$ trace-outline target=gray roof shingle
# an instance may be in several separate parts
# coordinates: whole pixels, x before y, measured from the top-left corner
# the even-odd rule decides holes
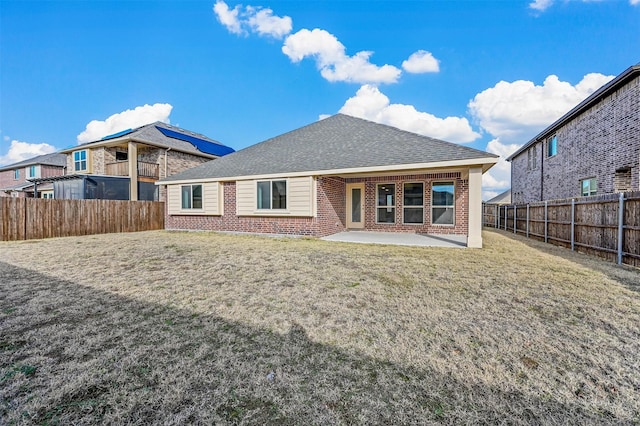
[[[358,168],[475,159],[497,158],[498,156],[471,148],[405,131],[389,126],[342,114],[338,114],[251,146],[162,180],[164,182],[199,179],[232,177]]]
[[[34,165],[47,165],[63,167],[66,166],[66,155],[59,153],[52,153],[48,154],[45,154],[34,157],[15,163],[1,167],[0,166],[0,171],[10,170],[18,168],[23,167]]]

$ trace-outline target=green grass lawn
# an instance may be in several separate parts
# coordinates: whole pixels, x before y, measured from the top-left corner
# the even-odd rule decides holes
[[[406,247],[333,243],[312,239],[283,239],[203,233],[184,233],[160,231],[0,243],[0,424],[182,424],[186,423],[223,424],[633,424],[640,424],[640,271],[498,231],[484,232],[484,250]]]

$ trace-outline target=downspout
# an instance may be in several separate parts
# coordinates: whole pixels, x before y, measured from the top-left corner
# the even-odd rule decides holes
[[[544,167],[545,149],[544,142],[542,142],[541,151],[541,164],[540,185],[540,201],[544,201],[544,191],[543,187],[544,181]]]

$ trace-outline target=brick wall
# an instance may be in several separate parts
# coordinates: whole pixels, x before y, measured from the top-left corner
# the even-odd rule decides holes
[[[21,167],[19,179],[14,179],[15,175],[13,170],[8,170],[0,172],[0,188],[4,188],[14,186],[26,182],[27,171],[27,167]],[[65,170],[61,167],[49,165],[39,165],[40,169],[40,177],[49,177],[63,175]],[[10,194],[0,190],[0,196],[12,196]],[[19,197],[24,197],[25,193],[21,191],[16,195]]]
[[[437,234],[455,234],[466,235],[468,227],[468,181],[461,179],[459,173],[443,173],[439,174],[363,178],[346,180],[336,177],[318,177],[316,199],[317,205],[317,217],[270,217],[236,216],[236,182],[227,182],[223,184],[224,203],[224,216],[194,216],[166,215],[166,229],[227,231],[303,235],[321,237],[345,230],[345,221],[346,199],[345,184],[352,182],[365,182],[365,227],[369,230],[396,232],[425,232]],[[455,226],[431,225],[430,199],[431,195],[431,184],[435,181],[452,181],[455,185]],[[402,186],[403,182],[424,182],[426,223],[422,225],[402,225]],[[376,183],[396,183],[396,224],[375,224]]]
[[[91,160],[90,171],[92,174],[103,175],[106,173],[105,168],[105,147],[98,147],[100,148],[95,148],[88,151],[88,155],[91,155]]]
[[[175,215],[166,217],[165,224],[165,229],[230,231],[241,232],[322,236],[319,225],[318,217],[245,217],[236,215],[236,182],[225,182],[223,186],[224,210],[224,216],[181,216]]]
[[[390,176],[347,179],[347,183],[365,182],[365,229],[375,231],[422,233],[439,234],[453,234],[466,235],[468,231],[468,181],[460,179],[460,173],[439,173],[435,174],[425,174],[398,176]],[[431,225],[431,186],[433,182],[446,182],[444,181],[454,182],[455,188],[455,216],[454,225]],[[424,224],[403,224],[403,183],[423,183],[424,209]],[[377,184],[384,183],[395,184],[395,223],[391,224],[385,223],[376,223]]]
[[[26,181],[26,171],[24,167],[23,167],[19,169],[20,173],[19,179],[14,179],[15,175],[14,170],[6,170],[0,172],[0,188],[4,188],[13,186],[17,185]],[[9,195],[2,192],[3,195]]]
[[[610,94],[557,130],[557,156],[546,157],[546,145],[543,140],[535,144],[540,155],[538,159],[538,170],[527,170],[527,151],[523,152],[512,160],[512,198],[514,203],[519,203],[577,197],[581,196],[580,180],[596,177],[598,186],[598,194],[613,193],[618,189],[615,184],[616,170],[626,169],[630,170],[631,190],[640,190],[640,75]]]

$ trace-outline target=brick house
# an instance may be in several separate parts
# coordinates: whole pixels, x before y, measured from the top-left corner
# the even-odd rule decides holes
[[[157,183],[167,187],[167,214],[165,222],[166,229],[227,231],[324,236],[347,230],[372,230],[379,231],[466,235],[468,247],[481,247],[481,175],[497,162],[497,156],[467,147],[423,136],[342,114],[338,114],[164,179]]]
[[[80,199],[104,199],[164,201],[166,194],[155,185],[156,181],[233,152],[233,149],[203,135],[199,134],[160,122],[156,122],[138,128],[125,130],[105,137],[100,140],[83,144],[60,151],[65,157],[66,171],[65,175],[52,178],[31,179],[38,185],[52,182],[55,198]]]
[[[640,64],[631,67],[603,86],[507,158],[511,163],[511,186],[513,203],[522,203],[610,193],[640,190]]]
[[[37,156],[23,161],[5,166],[0,168],[0,196],[25,197],[34,197],[34,184],[27,179],[42,178],[47,178],[57,176],[64,175],[66,164],[66,155],[58,153],[51,153]],[[49,198],[53,197],[53,190],[51,184],[41,187],[37,194],[39,198]]]

